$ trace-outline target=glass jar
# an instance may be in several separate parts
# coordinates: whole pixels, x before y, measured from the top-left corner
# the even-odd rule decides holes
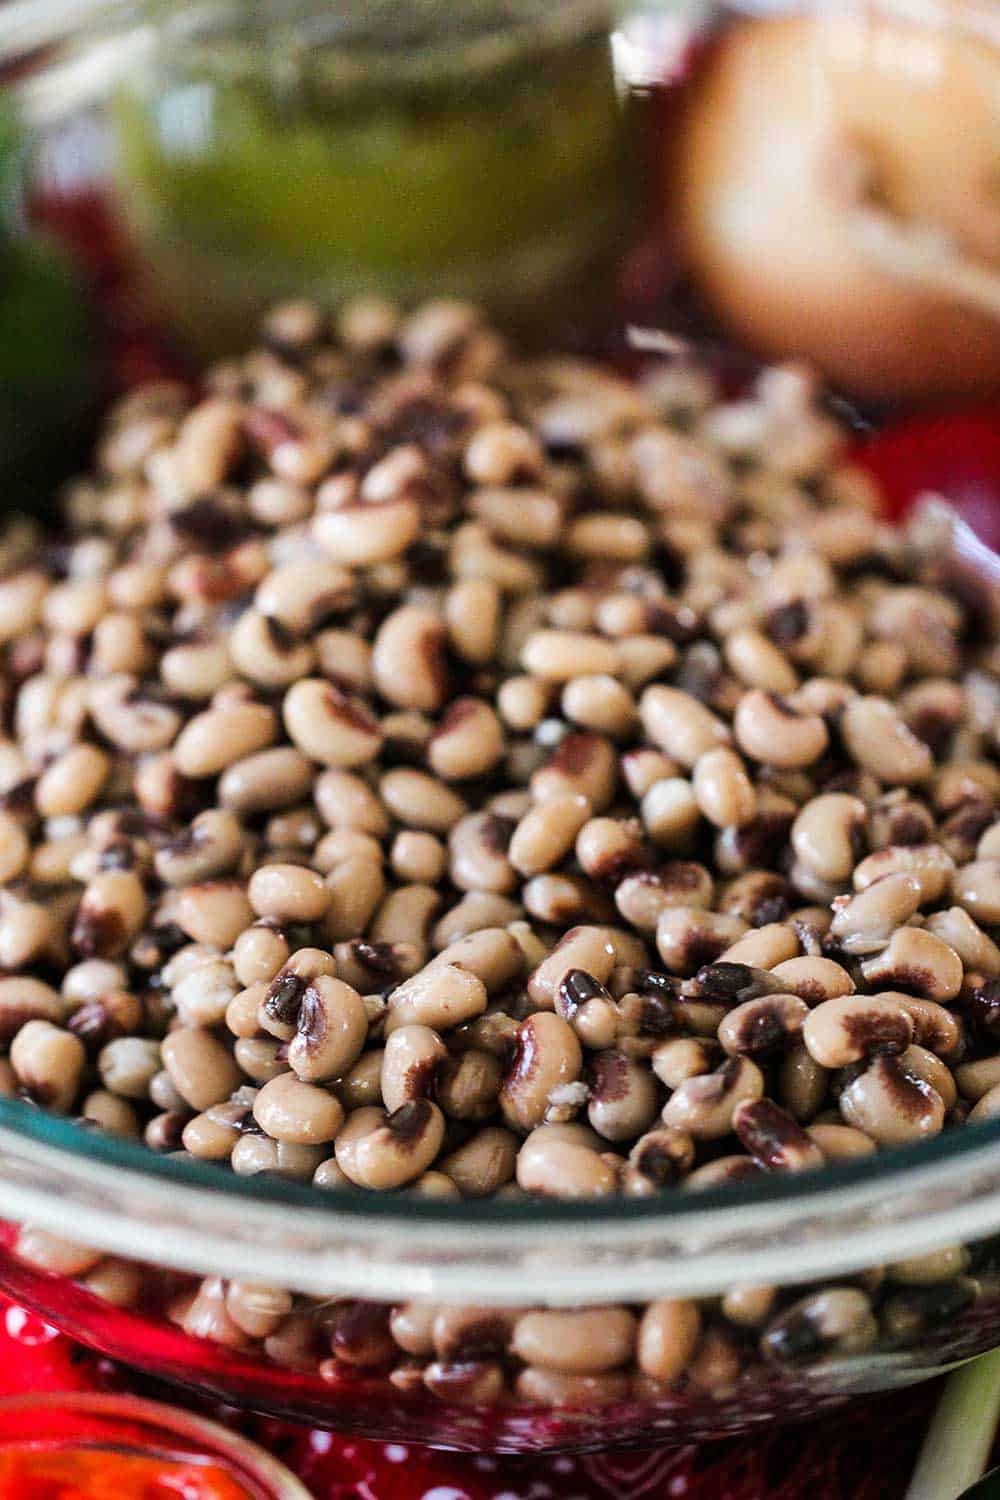
[[[141,293],[189,348],[204,356],[238,347],[248,326],[276,298],[307,294],[329,305],[362,291],[413,301],[432,293],[476,298],[501,320],[544,336],[585,337],[608,316],[615,261],[628,225],[630,198],[622,113],[615,89],[610,43],[611,7],[605,0],[571,0],[555,8],[535,0],[478,0],[459,9],[438,0],[330,5],[321,0],[278,0],[250,7],[232,0],[161,4],[18,5],[0,48],[13,75],[10,90],[34,149],[36,203],[43,215],[67,197],[96,194],[139,262]]]

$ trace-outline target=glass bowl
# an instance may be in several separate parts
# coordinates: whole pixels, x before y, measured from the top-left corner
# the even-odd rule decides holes
[[[99,1352],[208,1396],[365,1435],[485,1451],[556,1451],[708,1438],[808,1416],[848,1398],[920,1380],[1000,1342],[1000,1122],[955,1131],[928,1144],[804,1176],[661,1198],[592,1204],[451,1202],[325,1191],[165,1158],[0,1099],[0,1285],[7,1294]],[[99,227],[101,275],[119,316],[132,331],[146,326],[143,284],[120,271],[130,254],[158,272],[153,290],[174,329],[191,331],[189,287],[208,278],[220,288],[219,328],[194,328],[211,345],[278,290],[330,290],[322,278],[303,284],[300,265],[261,252],[249,230],[233,245],[214,226],[200,247],[181,191],[163,218],[147,211],[165,138],[196,154],[213,145],[217,81],[190,75],[202,44],[174,55],[168,94],[142,92],[163,37],[151,14],[176,31],[226,21],[226,7],[20,1],[7,7],[0,56],[32,149],[35,217],[86,247]],[[540,1359],[527,1371],[509,1347],[514,1308],[549,1311],[536,1336],[575,1350],[576,1373],[553,1374]],[[999,563],[958,523],[939,513],[933,541],[942,561],[993,587]],[[130,106],[153,134],[138,161],[115,158],[112,108],[126,78]],[[544,264],[576,273],[591,261],[586,254],[531,262],[531,306],[553,310]],[[106,213],[108,189],[131,172],[137,184],[124,240]],[[307,58],[269,55],[269,105],[291,77],[297,91]],[[387,290],[416,294],[427,267],[387,267]],[[630,1361],[630,1345],[640,1321],[659,1374],[641,1374]],[[497,259],[517,289],[529,262],[512,253]],[[239,100],[245,86],[246,48],[231,53]],[[192,244],[177,247],[175,214],[192,227]],[[460,276],[447,287],[436,264],[432,289],[473,290]],[[271,125],[254,143],[275,189],[267,164]],[[311,7],[286,5],[268,13],[301,15]],[[234,201],[227,171],[218,203]]]
[[[237,1483],[246,1500],[311,1500],[306,1490],[283,1465],[252,1443],[218,1425],[181,1410],[131,1396],[64,1393],[53,1395],[30,1395],[0,1400],[0,1463],[7,1457],[55,1454],[65,1450],[151,1457],[159,1456],[174,1462],[190,1461],[197,1469],[207,1464]]]

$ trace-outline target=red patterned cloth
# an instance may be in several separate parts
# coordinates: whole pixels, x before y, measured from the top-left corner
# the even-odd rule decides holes
[[[841,1412],[804,1425],[697,1447],[531,1459],[481,1456],[436,1452],[411,1445],[363,1441],[268,1419],[248,1417],[225,1407],[206,1412],[204,1400],[196,1408],[255,1439],[291,1467],[319,1500],[901,1500],[939,1387],[937,1383],[854,1404]],[[185,1400],[87,1352],[21,1307],[0,1298],[0,1396],[39,1391],[134,1390],[166,1400]]]

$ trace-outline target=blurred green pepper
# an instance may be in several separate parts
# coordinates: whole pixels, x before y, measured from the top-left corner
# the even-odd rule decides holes
[[[0,104],[0,474],[4,507],[42,508],[53,487],[74,466],[85,422],[100,392],[102,365],[94,320],[90,317],[85,289],[63,251],[25,230],[23,207],[24,144],[11,111]]]

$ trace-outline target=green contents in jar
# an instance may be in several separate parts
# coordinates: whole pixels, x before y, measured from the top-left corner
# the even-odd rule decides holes
[[[604,8],[570,6],[571,21],[525,20],[522,4],[505,7],[503,25],[494,4],[445,22],[441,6],[414,6],[408,22],[398,6],[373,6],[354,27],[330,14],[284,29],[246,21],[173,42],[168,26],[142,74],[128,79],[116,98],[123,202],[168,313],[199,346],[217,349],[243,337],[247,318],[276,296],[305,291],[329,301],[373,289],[408,301],[431,292],[484,298],[501,318],[562,312],[568,307],[580,318],[607,298],[597,269],[609,268],[621,240],[629,194]],[[213,289],[206,323],[205,285]]]

